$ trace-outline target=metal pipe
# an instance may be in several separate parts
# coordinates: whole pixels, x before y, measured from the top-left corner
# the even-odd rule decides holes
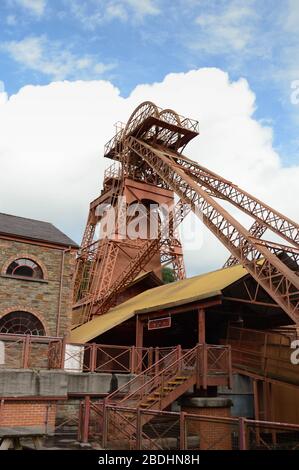
[[[71,251],[71,247],[68,248],[63,250],[62,253],[61,261],[60,278],[59,296],[58,299],[58,309],[56,323],[56,336],[59,336],[60,327],[61,313],[62,292],[63,288],[64,265],[65,263],[65,254],[70,251]]]

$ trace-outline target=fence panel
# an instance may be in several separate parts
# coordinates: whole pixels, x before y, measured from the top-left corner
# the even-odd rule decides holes
[[[140,437],[140,449],[147,450],[153,449],[156,450],[176,450],[180,449],[180,414],[178,413],[165,412],[161,413],[140,410],[140,426],[142,433]]]
[[[299,450],[299,425],[284,424],[280,423],[261,422],[257,422],[246,420],[246,441],[248,450]]]

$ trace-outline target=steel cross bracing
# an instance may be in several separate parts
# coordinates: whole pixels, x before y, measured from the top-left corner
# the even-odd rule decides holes
[[[181,151],[191,139],[198,135],[198,122],[185,118],[170,110],[162,110],[152,103],[147,102],[141,104],[133,113],[128,122],[105,147],[105,156],[120,162],[123,177],[118,180],[118,185],[123,181],[125,176],[164,188],[173,190],[180,198],[180,206],[184,208],[179,217],[180,210],[176,210],[173,218],[175,227],[181,222],[190,208],[200,216],[205,224],[232,253],[225,266],[241,263],[259,284],[289,316],[294,322],[298,323],[299,280],[297,276],[299,255],[299,228],[296,223],[260,201],[242,189],[182,155]],[[108,248],[107,256],[103,260],[101,273],[93,267],[89,271],[93,281],[88,280],[82,302],[89,305],[84,321],[96,314],[106,313],[114,304],[118,293],[134,279],[150,259],[160,250],[161,258],[165,262],[177,263],[177,271],[184,275],[182,257],[176,258],[180,244],[176,239],[175,230],[168,233],[163,225],[158,239],[146,241],[140,250],[121,274],[113,282],[109,281],[109,273],[114,256],[110,257]],[[220,205],[215,200],[216,198],[228,201],[254,219],[253,224],[248,231]],[[87,248],[82,248],[82,253],[91,251],[86,258],[96,259],[93,239],[94,233],[93,220],[90,216],[91,223],[86,230],[83,242]],[[260,239],[268,229],[284,238],[292,247]],[[115,199],[121,192],[117,186],[113,188],[107,187],[102,196],[96,201],[110,197]],[[111,173],[110,178],[117,175]],[[91,283],[95,288],[90,289]]]
[[[104,314],[113,306],[116,299],[116,295],[133,281],[138,273],[146,266],[148,262],[160,248],[167,244],[169,235],[172,236],[169,232],[169,227],[172,227],[173,231],[175,231],[179,225],[184,219],[191,209],[188,205],[186,205],[179,200],[176,204],[171,212],[168,221],[167,219],[163,225],[161,223],[160,236],[151,240],[146,241],[144,245],[135,257],[131,261],[107,291],[101,302],[98,303],[92,311],[90,311],[90,318],[94,315]]]
[[[211,191],[214,196],[228,201],[250,216],[255,218],[256,222],[276,233],[295,246],[299,246],[299,227],[296,223],[240,188],[222,177],[191,160],[178,154],[173,154],[177,162],[186,172],[190,176],[196,181]],[[251,230],[252,236],[259,231],[258,226],[254,225]]]
[[[255,220],[251,226],[248,231],[253,237],[257,238],[261,238],[267,230],[267,226],[260,223],[259,221]],[[233,266],[239,263],[238,259],[231,255],[228,259],[223,266],[224,268],[228,267]]]
[[[231,253],[248,271],[252,276],[287,314],[295,322],[299,322],[299,277],[290,269],[264,244],[250,235],[248,231],[220,205],[209,195],[205,188],[198,183],[184,168],[180,163],[173,158],[173,153],[168,151],[155,148],[133,137],[128,137],[128,147],[148,163],[180,198],[184,203],[189,204],[195,213],[200,213],[204,223],[224,245]],[[265,217],[269,226],[274,218],[276,227],[270,227],[278,232],[278,226],[283,230],[283,234],[297,241],[298,227],[285,219],[278,222],[275,213],[269,209],[269,213],[273,214],[273,218]],[[256,208],[260,204],[256,201],[252,208],[253,213],[262,215]],[[257,263],[258,259],[263,259],[263,263]]]

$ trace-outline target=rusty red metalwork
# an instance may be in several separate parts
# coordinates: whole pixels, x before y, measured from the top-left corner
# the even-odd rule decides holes
[[[104,373],[110,372],[119,373],[139,373],[151,367],[171,351],[175,349],[170,347],[154,348],[138,348],[134,346],[104,345],[95,343],[77,344],[68,344],[66,337],[51,337],[31,335],[20,335],[0,334],[0,340],[4,345],[4,363],[0,366],[8,368],[64,369],[68,371],[72,370],[85,372]]]
[[[178,253],[182,261],[181,245],[175,233],[178,226],[190,210],[200,216],[203,222],[232,254],[225,266],[241,263],[258,283],[295,324],[299,321],[299,280],[297,275],[299,256],[299,226],[290,219],[227,180],[182,155],[182,151],[190,140],[198,135],[198,122],[178,115],[175,111],[161,109],[150,102],[144,102],[134,111],[126,125],[122,125],[115,136],[109,141],[105,148],[105,156],[114,160],[116,165],[105,174],[104,189],[100,197],[92,203],[77,268],[74,310],[78,312],[77,324],[90,320],[94,316],[107,312],[117,301],[118,294],[130,284],[154,256],[160,252],[162,261],[175,261],[178,280],[184,276],[184,268],[175,257]],[[100,222],[95,216],[95,209],[98,203],[106,201],[115,206],[118,195],[122,195],[127,177],[175,193],[180,199],[170,223],[174,233],[166,236],[162,225],[157,239],[144,241],[137,252],[118,276],[112,277],[120,245],[115,241],[100,242],[94,239],[95,227]],[[253,225],[248,230],[219,204],[218,200],[227,201],[253,218]],[[260,240],[266,231],[281,237],[291,245],[284,245],[276,242]],[[101,258],[101,269],[96,268]]]

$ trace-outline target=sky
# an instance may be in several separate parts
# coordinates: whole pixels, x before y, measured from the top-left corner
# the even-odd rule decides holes
[[[89,202],[100,192],[104,168],[110,163],[103,158],[103,146],[113,135],[115,121],[125,121],[140,102],[150,100],[163,107],[169,107],[200,122],[200,136],[185,149],[187,155],[238,184],[296,220],[299,208],[297,193],[299,170],[299,0],[126,0],[0,0],[0,211],[53,222],[79,243],[87,216]],[[194,274],[220,266],[228,254],[196,223],[191,231],[199,234],[188,241],[189,228],[183,236],[188,273]]]

